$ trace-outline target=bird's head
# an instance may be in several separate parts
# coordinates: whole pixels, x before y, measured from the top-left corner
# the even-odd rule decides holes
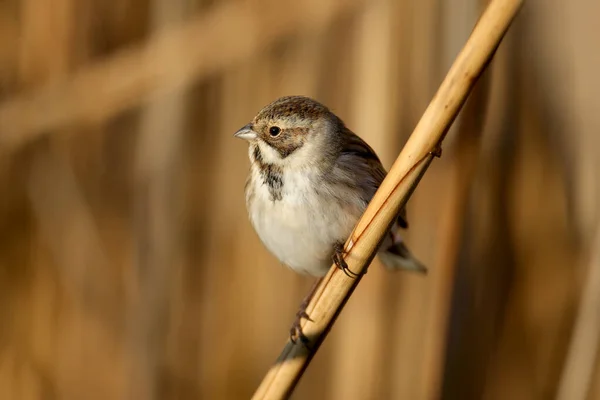
[[[248,141],[251,148],[251,155],[258,148],[258,153],[264,162],[272,164],[283,165],[287,164],[301,166],[317,162],[324,156],[331,153],[337,141],[336,137],[342,123],[328,108],[314,100],[303,96],[286,96],[278,99],[263,108],[251,122],[236,132],[234,136]]]

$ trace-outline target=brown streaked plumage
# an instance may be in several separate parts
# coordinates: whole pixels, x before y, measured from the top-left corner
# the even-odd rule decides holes
[[[274,101],[259,111],[254,120],[254,125],[258,121],[272,121],[280,119],[289,119],[292,121],[297,120],[316,119],[330,113],[327,107],[307,97],[301,96],[285,96]]]
[[[250,173],[246,182],[246,203],[251,223],[265,246],[283,263],[295,271],[320,277],[325,275],[333,261],[348,274],[352,276],[341,256],[342,246],[386,175],[385,170],[373,149],[358,136],[345,126],[344,122],[323,105],[312,99],[301,96],[287,96],[276,100],[262,109],[250,123],[234,134],[249,142]],[[403,269],[425,272],[425,267],[414,258],[404,244],[398,232],[400,228],[408,227],[404,209],[381,245],[378,255],[388,269]],[[300,319],[306,315],[301,308],[292,335],[302,336],[298,329]]]

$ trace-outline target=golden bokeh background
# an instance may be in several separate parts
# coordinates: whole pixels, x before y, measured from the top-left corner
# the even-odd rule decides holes
[[[285,343],[296,309],[312,281],[281,266],[263,247],[247,220],[243,191],[248,162],[246,144],[231,135],[266,104],[280,95],[305,94],[324,102],[374,147],[388,169],[407,139],[487,3],[481,0],[221,0],[0,0],[0,399],[246,399],[251,395]],[[296,389],[294,399],[600,399],[597,350],[600,333],[600,111],[600,1],[531,0],[526,3],[447,138],[441,160],[436,159],[408,204],[410,227],[405,238],[416,255],[431,268],[427,277],[404,272],[388,273],[375,260]]]

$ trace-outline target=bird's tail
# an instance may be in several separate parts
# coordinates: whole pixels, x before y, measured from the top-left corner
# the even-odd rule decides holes
[[[427,268],[419,261],[415,258],[406,246],[401,237],[397,231],[399,227],[394,224],[391,231],[382,244],[378,253],[380,259],[386,268],[391,270],[398,269],[403,269],[418,272],[423,274],[427,273]]]

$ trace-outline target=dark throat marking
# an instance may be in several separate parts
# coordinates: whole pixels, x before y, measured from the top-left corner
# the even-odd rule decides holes
[[[267,164],[267,166],[264,173],[261,173],[263,177],[263,181],[268,187],[272,201],[277,201],[282,199],[282,191],[283,183],[281,169],[271,164]]]
[[[262,154],[258,145],[254,145],[253,154],[254,159],[261,167],[264,163],[263,158],[262,159]]]
[[[282,199],[283,178],[281,168],[272,164],[265,163],[263,159],[259,146],[255,146],[253,152],[254,159],[258,166],[263,183],[267,185],[270,195],[272,201],[278,201]]]

